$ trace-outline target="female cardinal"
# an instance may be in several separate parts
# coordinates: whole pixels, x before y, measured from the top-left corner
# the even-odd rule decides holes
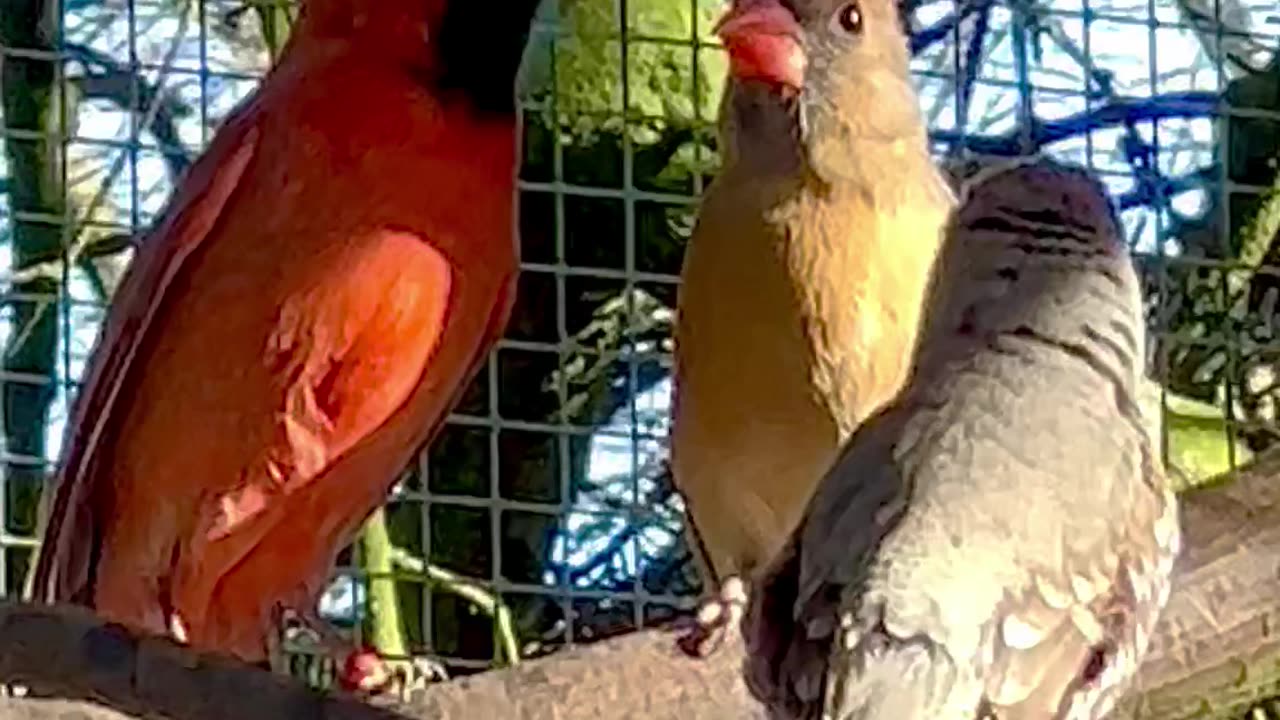
[[[223,125],[144,242],[117,292],[71,422],[59,473],[46,508],[43,545],[31,580],[39,600],[85,604],[107,619],[256,662],[265,659],[278,607],[309,616],[339,551],[385,497],[397,474],[435,432],[506,326],[518,267],[512,226],[516,153],[514,81],[537,0],[518,0],[496,8],[467,0],[307,0],[278,65]]]
[[[729,75],[721,112],[723,167],[704,197],[683,267],[678,312],[671,449],[674,481],[688,502],[697,541],[705,553],[707,578],[721,581],[718,601],[704,605],[698,629],[686,638],[685,649],[700,655],[741,612],[752,576],[779,552],[823,474],[850,432],[895,394],[906,377],[924,295],[954,197],[929,157],[926,130],[908,71],[908,44],[893,0],[735,0],[717,29],[729,53]]]

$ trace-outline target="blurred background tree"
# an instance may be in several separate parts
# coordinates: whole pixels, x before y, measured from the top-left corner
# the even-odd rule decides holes
[[[384,512],[374,516],[321,604],[326,615],[372,636],[384,650],[430,653],[461,673],[670,618],[701,589],[681,534],[683,509],[667,475],[665,441],[675,283],[698,196],[717,168],[714,122],[726,62],[709,32],[721,6],[717,0],[543,0],[523,76],[522,256],[525,268],[508,336],[435,444],[397,485]],[[1095,166],[1113,192],[1148,286],[1152,373],[1164,386],[1166,456],[1186,483],[1218,473],[1275,444],[1276,347],[1274,336],[1280,214],[1275,163],[1280,146],[1280,24],[1268,0],[1102,0],[1085,12],[1067,0],[905,0],[919,89],[940,158],[954,161],[1038,151]],[[4,161],[0,168],[0,263],[8,264],[0,339],[4,346],[4,440],[0,591],[17,592],[28,565],[37,496],[57,453],[70,399],[131,246],[217,124],[278,56],[297,11],[289,6],[226,0],[3,0],[0,23]],[[368,585],[368,575],[396,578]]]

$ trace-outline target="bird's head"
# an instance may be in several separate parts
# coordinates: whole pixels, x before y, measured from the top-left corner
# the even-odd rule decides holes
[[[789,133],[802,141],[805,157],[820,174],[832,159],[875,154],[878,146],[892,154],[904,150],[924,154],[924,135],[916,93],[909,74],[908,44],[896,0],[734,0],[715,30],[729,53],[729,79],[726,102],[734,104],[727,118],[731,131],[777,132],[779,121],[761,116],[786,114]],[[753,138],[752,147],[766,138]]]
[[[1126,246],[1123,229],[1104,186],[1094,174],[1079,166],[1035,155],[985,169],[964,184],[962,204],[953,215],[937,267],[919,347],[927,348],[932,334],[986,337],[1032,333],[1066,348],[1105,347],[1093,357],[1095,366],[1105,365],[1128,383],[1136,383],[1146,361],[1141,285]],[[948,342],[935,345],[951,353]]]

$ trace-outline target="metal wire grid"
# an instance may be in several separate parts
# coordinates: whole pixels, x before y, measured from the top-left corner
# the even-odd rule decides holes
[[[672,350],[662,339],[677,279],[680,244],[697,198],[715,164],[710,129],[724,59],[707,33],[715,2],[646,0],[580,0],[544,17],[536,28],[530,67],[543,63],[542,80],[530,79],[521,117],[526,159],[521,180],[523,277],[513,325],[431,452],[425,452],[395,491],[387,513],[411,551],[482,580],[521,616],[522,641],[551,646],[650,623],[687,604],[697,586],[684,566],[657,583],[636,567],[658,555],[681,556],[679,503],[664,484],[661,410],[639,406],[636,389],[660,387]],[[1225,355],[1224,366],[1211,372],[1230,400],[1242,383],[1239,337],[1272,325],[1251,308],[1231,316],[1232,278],[1243,272],[1269,272],[1255,263],[1171,256],[1169,237],[1189,222],[1172,211],[1177,197],[1203,185],[1217,216],[1216,233],[1239,224],[1231,214],[1233,197],[1267,192],[1266,186],[1232,179],[1230,141],[1216,143],[1218,167],[1204,179],[1191,172],[1188,157],[1213,145],[1189,126],[1209,116],[1280,124],[1276,108],[1233,107],[1217,97],[1237,77],[1224,62],[1211,62],[1209,81],[1159,47],[1197,36],[1208,54],[1230,49],[1239,57],[1274,58],[1280,25],[1266,25],[1266,9],[1214,2],[1207,21],[1189,25],[1191,10],[1153,1],[972,3],[959,10],[950,0],[908,6],[914,27],[915,69],[940,158],[963,147],[967,158],[1037,150],[1087,162],[1108,179],[1149,269],[1157,377],[1189,346]],[[100,299],[81,289],[74,260],[86,238],[110,248],[112,235],[145,228],[193,150],[269,65],[251,22],[229,34],[219,27],[237,8],[229,2],[68,2],[63,16],[116,16],[95,32],[90,21],[67,22],[53,44],[60,50],[0,47],[3,57],[51,62],[62,111],[56,135],[4,124],[4,142],[49,139],[65,145],[68,156],[100,152],[99,194],[122,213],[99,212],[92,197],[68,197],[65,213],[0,215],[0,230],[31,221],[59,227],[63,251],[48,265],[55,291],[33,299],[56,306],[60,340],[55,378],[5,370],[4,383],[58,389],[50,420],[64,419],[100,315]],[[447,657],[455,668],[488,666],[493,649],[475,637],[488,631],[466,614],[467,603],[400,576],[400,588],[417,617],[412,643]],[[18,592],[31,549],[31,478],[20,479],[19,468],[51,469],[57,435],[41,457],[6,449],[5,493],[0,493],[0,593]],[[1173,326],[1167,300],[1196,265],[1221,271],[1203,278],[1217,289],[1224,323],[1195,334]],[[612,572],[581,573],[571,560],[573,518],[613,518],[629,551],[597,538]],[[628,446],[610,503],[585,499],[604,484],[587,478],[583,445],[611,438]],[[1098,54],[1099,29],[1129,27],[1146,44],[1145,53]],[[653,173],[645,154],[666,138],[691,155],[678,173]],[[96,102],[117,107],[127,131],[95,135],[83,108]],[[1227,414],[1227,465],[1238,464],[1236,436],[1257,428]],[[1076,66],[1049,67],[1036,59],[1037,44],[1055,44]],[[7,313],[32,298],[25,285],[10,281]],[[666,549],[643,548],[642,525],[666,533]],[[592,71],[567,79],[561,68],[603,59]],[[587,423],[580,406],[603,403],[612,411]],[[1178,71],[1191,76],[1181,91],[1158,91]],[[348,555],[339,573],[366,583]],[[59,187],[72,187],[71,161],[60,167]],[[1250,32],[1237,32],[1243,7],[1254,20]],[[79,95],[78,128],[64,109]],[[543,397],[527,388],[531,377],[544,383]],[[1276,350],[1259,339],[1250,351],[1265,354]],[[166,171],[171,182],[146,183]],[[193,109],[199,122],[182,122]]]

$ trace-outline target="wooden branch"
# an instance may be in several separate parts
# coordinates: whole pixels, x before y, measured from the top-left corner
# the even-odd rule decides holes
[[[1123,708],[1134,718],[1239,718],[1252,703],[1280,695],[1280,635],[1277,631],[1277,611],[1280,607],[1280,451],[1271,451],[1238,472],[1234,480],[1229,478],[1185,492],[1180,496],[1185,550],[1180,558],[1171,598],[1153,639],[1153,646],[1140,671],[1139,684]]]
[[[351,720],[394,720],[397,714],[346,698],[320,696],[289,677],[279,676],[229,658],[192,651],[163,638],[135,635],[118,625],[104,623],[80,608],[39,606],[11,603],[0,606],[0,682],[22,684],[30,694],[48,698],[94,701],[132,717],[183,720],[262,720],[286,718],[317,718]],[[50,701],[7,697],[0,706],[0,720],[42,716]],[[58,713],[54,717],[102,720],[107,716],[81,707],[76,712]]]
[[[295,682],[227,659],[194,653],[162,639],[134,637],[77,609],[0,605],[0,682],[22,682],[41,694],[69,700],[0,699],[0,720],[119,720],[130,717],[214,720],[300,718],[338,718],[357,720],[472,718],[586,720],[689,718],[758,720],[764,716],[748,696],[739,676],[743,650],[736,636],[707,661],[693,661],[677,654],[669,630],[647,630],[564,651],[505,670],[485,673],[432,687],[398,714],[345,699],[319,697]],[[1280,604],[1280,454],[1277,450],[1239,472],[1237,479],[1187,492],[1181,497],[1187,548],[1180,561],[1173,594],[1133,694],[1114,717],[1171,720],[1187,718],[1237,718],[1251,703],[1280,693],[1280,636],[1275,631],[1274,608]],[[95,700],[118,711],[97,710],[84,700]]]

